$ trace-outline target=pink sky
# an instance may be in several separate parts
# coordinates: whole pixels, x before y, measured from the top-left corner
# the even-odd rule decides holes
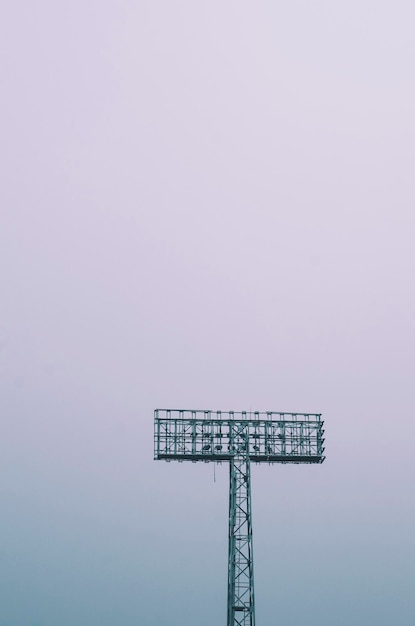
[[[0,626],[209,626],[224,623],[226,602],[227,468],[219,467],[213,484],[213,467],[157,463],[152,460],[154,407],[322,412],[326,423],[326,463],[320,467],[253,467],[256,600],[258,626],[273,624],[323,626],[414,625],[413,377],[415,356],[414,226],[415,40],[413,36],[415,9],[410,1],[290,2],[100,1],[61,3],[43,1],[8,3],[1,9],[1,105],[0,266],[2,293],[0,318],[1,454]]]

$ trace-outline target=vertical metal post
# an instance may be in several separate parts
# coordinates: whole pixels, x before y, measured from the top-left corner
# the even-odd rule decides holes
[[[254,582],[253,567],[252,523],[250,465],[248,446],[248,441],[244,451],[230,459],[229,523],[228,574],[228,613],[227,626],[255,626]]]

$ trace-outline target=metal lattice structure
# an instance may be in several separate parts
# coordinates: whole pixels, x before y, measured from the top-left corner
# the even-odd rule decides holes
[[[238,456],[230,461],[229,521],[228,550],[228,594],[227,609],[228,617],[227,621],[228,625],[249,626],[254,626],[255,618],[252,530],[250,461],[249,456]]]
[[[255,626],[251,493],[251,463],[322,463],[324,459],[324,429],[320,414],[279,413],[273,412],[235,412],[157,409],[155,413],[154,454],[155,459],[164,460],[219,462],[229,462],[230,470],[229,508],[227,626]]]

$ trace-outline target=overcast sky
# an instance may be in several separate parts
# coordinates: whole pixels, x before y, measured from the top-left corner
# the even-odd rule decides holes
[[[212,626],[226,621],[228,468],[202,464],[169,464],[153,461],[153,411],[155,407],[321,412],[326,422],[326,462],[320,466],[254,466],[252,472],[257,626],[388,626],[414,626],[415,507],[413,481],[415,326],[414,260],[415,80],[414,4],[408,0],[290,1],[121,0],[27,1],[4,3],[0,16],[1,67],[0,306],[0,626]]]

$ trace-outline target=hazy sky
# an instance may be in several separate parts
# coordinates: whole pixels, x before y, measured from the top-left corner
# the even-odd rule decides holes
[[[153,461],[153,409],[157,407],[322,412],[326,423],[326,462],[321,466],[253,466],[253,507],[257,626],[414,626],[415,617],[413,582],[415,557],[414,438],[415,295],[414,282],[415,60],[414,4],[408,0],[291,1],[119,0],[5,2],[0,14],[1,57],[0,394],[0,626],[212,626],[226,623],[228,479],[226,466],[204,465],[164,463]]]

